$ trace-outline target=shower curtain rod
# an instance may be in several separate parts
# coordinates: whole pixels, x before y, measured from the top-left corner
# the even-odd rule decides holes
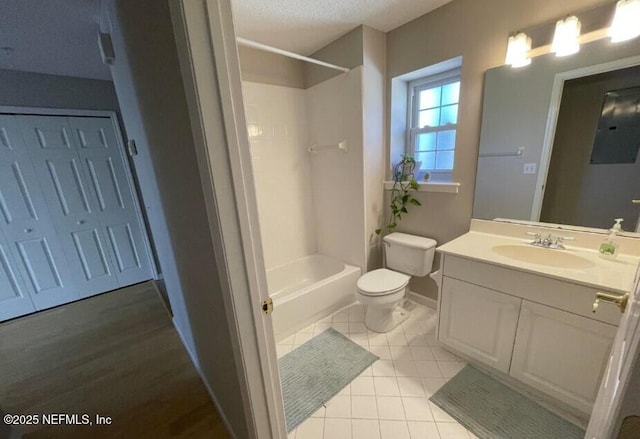
[[[278,54],[292,58],[308,62],[330,68],[344,72],[349,72],[350,69],[321,61],[316,59],[304,56],[281,49],[270,46],[240,37],[236,38],[238,44],[240,45],[265,51]]]

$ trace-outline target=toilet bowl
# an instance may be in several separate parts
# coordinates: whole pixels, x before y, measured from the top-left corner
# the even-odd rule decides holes
[[[393,233],[384,237],[386,259],[388,268],[377,269],[365,274],[358,279],[355,293],[357,300],[366,305],[365,320],[365,326],[372,331],[384,333],[391,330],[407,319],[410,315],[409,311],[399,306],[409,291],[408,285],[412,275],[424,276],[430,273],[432,267],[436,241],[428,238],[400,233]]]

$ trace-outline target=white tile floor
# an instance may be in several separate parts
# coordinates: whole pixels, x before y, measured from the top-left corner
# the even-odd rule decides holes
[[[476,439],[476,437],[430,401],[429,397],[466,364],[462,360],[440,347],[434,336],[436,314],[434,310],[416,304],[409,319],[388,334],[379,334],[367,330],[363,323],[364,317],[364,305],[356,304],[349,308],[317,322],[278,343],[277,347],[279,358],[330,327],[342,333],[380,358],[349,385],[289,435],[289,439]]]

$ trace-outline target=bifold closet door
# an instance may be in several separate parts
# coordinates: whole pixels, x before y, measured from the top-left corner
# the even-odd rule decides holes
[[[30,159],[25,148],[16,116],[0,116],[0,221],[2,238],[0,242],[0,320],[3,320],[78,299],[77,289],[51,219]]]
[[[100,226],[98,215],[97,203],[88,184],[89,180],[77,151],[77,142],[66,117],[46,116],[21,116],[19,119],[24,140],[45,197],[59,239],[62,245],[80,297],[85,297],[118,288],[119,284],[111,263],[106,246],[106,237]]]
[[[26,290],[26,286],[18,271],[18,266],[11,255],[11,250],[2,232],[0,230],[0,321],[27,314],[36,310],[35,306]]]
[[[122,145],[110,117],[88,117],[0,115],[0,321],[147,280],[153,277],[140,214]]]
[[[122,147],[120,146],[111,118],[85,117],[69,117],[69,124],[78,142],[78,152],[84,169],[89,178],[89,186],[96,203],[97,213],[107,239],[107,247],[114,263],[114,268],[120,285],[123,286],[147,280],[151,277],[150,265],[143,237],[143,232],[136,207],[133,186],[126,172]]]

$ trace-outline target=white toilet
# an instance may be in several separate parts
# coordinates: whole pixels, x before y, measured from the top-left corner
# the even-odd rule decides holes
[[[434,239],[401,233],[391,233],[383,238],[387,268],[377,269],[365,274],[358,279],[356,286],[356,299],[366,305],[365,323],[366,327],[373,331],[382,333],[390,331],[409,317],[409,312],[399,306],[408,291],[408,284],[411,276],[425,276],[431,272],[435,250],[437,243]]]

